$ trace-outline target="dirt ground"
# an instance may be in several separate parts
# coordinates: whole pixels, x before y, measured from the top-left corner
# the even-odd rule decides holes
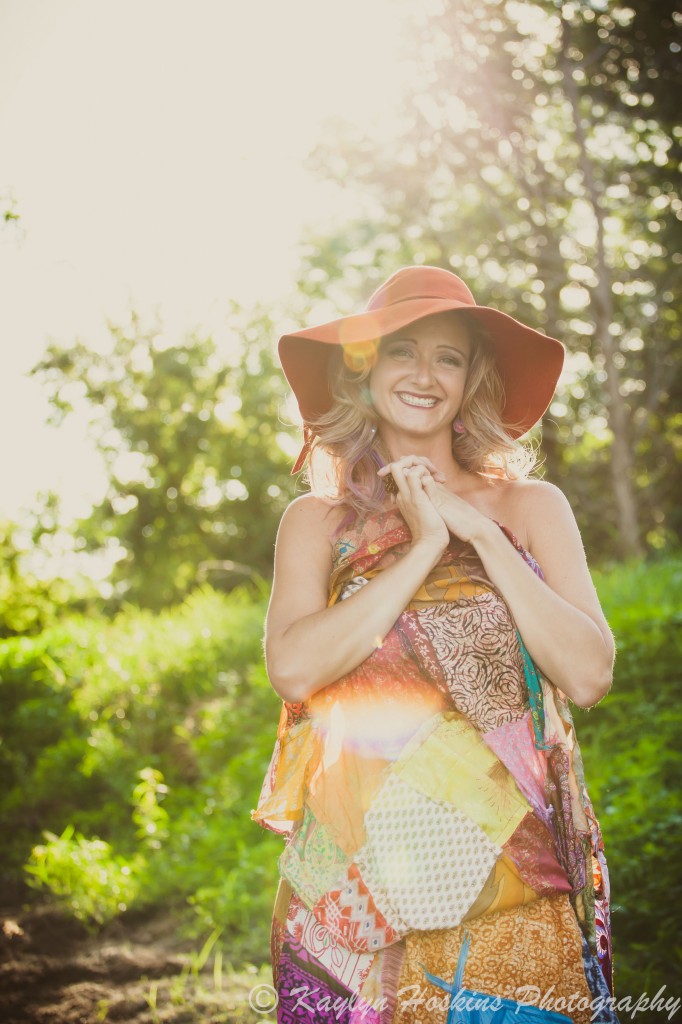
[[[272,982],[268,965],[235,968],[229,961],[225,946],[216,945],[203,963],[198,943],[179,938],[175,918],[159,916],[117,921],[92,936],[80,924],[43,904],[27,907],[6,906],[0,910],[0,1021],[4,1024],[104,1024],[108,1022],[133,1022],[137,1024],[256,1024],[272,1024],[274,1018],[250,1008],[249,993],[256,986]]]

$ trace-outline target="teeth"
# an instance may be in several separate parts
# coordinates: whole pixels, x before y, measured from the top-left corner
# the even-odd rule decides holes
[[[435,405],[437,400],[432,398],[421,398],[405,393],[399,393],[401,399],[407,404],[423,407],[431,407]]]

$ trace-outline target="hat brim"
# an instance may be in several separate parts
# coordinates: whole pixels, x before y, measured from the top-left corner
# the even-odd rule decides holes
[[[502,411],[502,420],[511,437],[517,438],[529,431],[541,418],[551,402],[563,365],[565,351],[561,342],[522,324],[509,315],[489,307],[473,305],[446,298],[414,298],[374,310],[352,315],[281,336],[278,349],[284,373],[297,398],[303,421],[312,422],[330,409],[332,399],[328,386],[328,368],[333,346],[359,343],[382,338],[428,315],[462,309],[482,325],[493,347],[497,365],[505,387],[505,402]]]

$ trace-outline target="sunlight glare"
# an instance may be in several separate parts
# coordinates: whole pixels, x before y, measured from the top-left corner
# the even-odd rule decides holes
[[[65,345],[78,336],[88,345],[105,345],[105,319],[127,323],[132,306],[145,315],[158,310],[165,336],[181,343],[184,332],[199,323],[210,331],[223,332],[231,301],[277,303],[294,293],[301,228],[339,215],[344,199],[329,210],[329,190],[313,179],[303,162],[322,134],[322,124],[331,115],[378,134],[394,123],[405,72],[399,51],[399,19],[390,0],[349,0],[342,6],[303,0],[256,5],[210,0],[191,5],[179,0],[121,0],[113,5],[81,0],[61,0],[58,5],[28,0],[0,8],[0,31],[13,41],[0,66],[0,130],[4,145],[2,189],[12,188],[25,239],[5,238],[0,246],[0,276],[4,292],[0,310],[3,368],[0,380],[0,429],[14,441],[6,460],[0,514],[21,516],[40,488],[61,493],[65,520],[102,497],[107,481],[87,435],[86,416],[73,414],[57,436],[43,424],[48,410],[39,382],[24,375],[41,356],[48,336]]]
[[[364,691],[356,694],[341,691],[331,704],[313,701],[310,707],[317,727],[325,738],[325,769],[329,767],[345,751],[351,751],[360,756],[393,760],[398,757],[405,745],[423,725],[443,708],[442,696],[433,688],[401,682],[402,689],[390,686],[390,699],[386,699],[386,690],[372,694]]]

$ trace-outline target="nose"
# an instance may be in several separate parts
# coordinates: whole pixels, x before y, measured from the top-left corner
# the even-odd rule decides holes
[[[433,383],[434,377],[432,363],[428,355],[424,353],[419,353],[417,361],[414,367],[414,373],[413,375],[415,383],[418,383],[421,388],[425,389]]]

